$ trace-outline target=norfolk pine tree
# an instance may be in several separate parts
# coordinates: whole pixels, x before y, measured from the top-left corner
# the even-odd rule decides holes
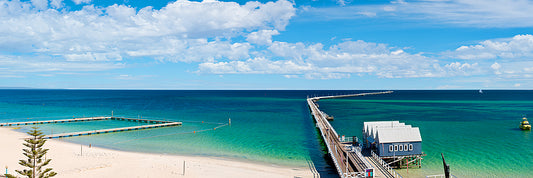
[[[27,158],[27,160],[19,160],[19,164],[30,169],[21,170],[16,170],[16,172],[26,177],[31,178],[47,178],[55,176],[57,173],[52,171],[52,168],[47,168],[43,170],[43,167],[50,163],[51,159],[43,159],[49,149],[42,148],[46,141],[43,137],[44,137],[43,132],[39,131],[37,127],[32,127],[32,130],[26,132],[33,137],[31,138],[25,139],[23,145],[28,148],[23,149],[24,154]],[[15,176],[7,174],[5,175],[10,178],[15,178]]]

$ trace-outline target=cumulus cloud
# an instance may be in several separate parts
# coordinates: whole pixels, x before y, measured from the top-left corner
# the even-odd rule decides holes
[[[466,64],[454,66],[458,64],[453,64],[448,67],[442,67],[437,60],[426,57],[419,54],[409,54],[400,49],[389,47],[385,44],[374,43],[359,41],[347,41],[327,47],[320,43],[311,44],[278,42],[273,42],[268,49],[269,54],[271,58],[264,57],[249,59],[245,61],[217,62],[201,63],[198,72],[203,73],[226,74],[244,73],[253,74],[282,74],[287,77],[295,78],[295,76],[301,76],[308,79],[331,79],[348,78],[353,74],[361,74],[374,75],[385,78],[438,77],[450,75],[457,75],[457,70],[463,70],[463,73],[468,73],[470,68],[475,68],[477,64],[474,65]],[[277,58],[283,60],[275,60]]]
[[[446,63],[445,68],[449,69],[447,70],[449,75],[470,76],[468,75],[476,74],[480,74],[481,72],[478,63],[469,64],[471,63],[452,62],[454,63],[447,64]]]
[[[280,33],[276,30],[261,30],[259,31],[250,33],[247,37],[246,40],[251,43],[255,44],[264,45],[270,45],[272,42],[272,36],[275,35],[279,35]]]
[[[311,71],[314,67],[310,64],[299,64],[295,62],[290,60],[285,60],[273,61],[262,57],[250,59],[244,61],[217,62],[213,62],[203,63],[199,64],[199,72],[207,73],[220,74],[284,74],[288,74],[301,73],[307,71]]]
[[[226,41],[209,41],[206,39],[188,39],[170,38],[171,37],[160,40],[162,41],[152,41],[155,43],[159,43],[159,45],[147,46],[134,46],[126,51],[126,55],[134,57],[154,57],[159,60],[163,61],[178,62],[198,62],[207,61],[212,62],[218,59],[228,59],[232,60],[245,59],[249,57],[249,52],[252,47],[249,43],[233,43]]]
[[[34,9],[40,10],[44,10],[48,8],[48,0],[31,0],[32,5],[36,8]]]
[[[64,4],[63,3],[62,4],[63,0],[51,0],[50,2],[50,6],[57,9],[62,8]]]
[[[501,72],[499,71],[501,67],[501,65],[496,62],[495,63],[491,65],[491,67],[494,71],[495,74],[501,74]]]
[[[0,33],[5,35],[0,36],[0,54],[8,55],[17,54],[36,54],[49,57],[41,60],[61,60],[67,64],[71,62],[98,62],[104,64],[110,61],[117,61],[138,57],[148,57],[163,61],[180,62],[213,62],[217,59],[223,59],[236,60],[249,58],[249,51],[253,46],[248,42],[233,42],[232,38],[243,36],[248,38],[255,43],[268,43],[271,39],[271,35],[276,35],[288,25],[289,21],[296,13],[292,3],[286,0],[265,3],[249,2],[243,5],[233,2],[207,1],[198,2],[183,0],[172,2],[158,10],[147,7],[138,10],[132,7],[123,5],[114,5],[106,7],[100,7],[92,5],[85,5],[81,10],[71,11],[64,9],[59,9],[63,6],[61,0],[52,0],[48,7],[48,0],[34,0],[27,2],[0,0]],[[77,4],[90,3],[90,0],[73,0]],[[257,32],[255,37],[249,33],[253,31]]]
[[[503,63],[494,62],[494,63],[490,65],[490,72],[501,78],[525,79],[533,78],[533,61],[511,61]]]
[[[81,4],[89,3],[93,0],[73,0],[71,1],[78,5]]]
[[[476,44],[462,46],[452,51],[443,52],[441,57],[445,58],[456,59],[469,61],[473,64],[479,64],[475,67],[480,70],[474,70],[474,73],[481,73],[492,74],[504,78],[528,78],[533,75],[533,71],[527,69],[533,65],[531,61],[533,57],[533,36],[529,34],[522,35],[518,35],[510,38],[495,39],[485,40]],[[451,65],[448,67],[457,69],[458,65]]]
[[[529,58],[533,57],[533,36],[528,34],[524,35],[517,35],[513,37],[508,39],[490,40],[483,41],[476,45],[462,46],[453,51],[448,54],[451,56],[460,59],[512,59]]]

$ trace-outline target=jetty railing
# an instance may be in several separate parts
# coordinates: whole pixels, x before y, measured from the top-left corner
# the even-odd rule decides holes
[[[402,176],[393,169],[384,161],[376,154],[372,151],[371,152],[372,158],[377,161],[378,161],[379,164],[387,170],[390,174],[396,178],[403,178]]]
[[[358,155],[356,156],[358,156],[362,158],[364,158],[364,157],[361,152],[362,152],[362,151],[361,147],[352,147],[356,149],[354,152]],[[364,163],[366,166],[366,167],[370,168],[373,167],[366,159],[362,159]]]

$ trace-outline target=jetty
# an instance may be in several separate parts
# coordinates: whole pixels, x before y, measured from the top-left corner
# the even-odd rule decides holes
[[[363,156],[361,147],[353,145],[349,142],[344,142],[345,138],[339,136],[335,130],[328,121],[328,115],[318,109],[317,101],[321,99],[326,99],[361,96],[393,93],[393,91],[387,91],[383,92],[378,92],[327,96],[308,98],[307,101],[309,108],[328,150],[328,153],[334,164],[339,176],[343,178],[360,177],[375,177],[398,178],[402,177],[386,164],[379,157]]]
[[[49,124],[60,123],[79,122],[94,121],[103,120],[111,120],[128,121],[135,122],[148,123],[151,125],[146,125],[127,127],[116,128],[96,130],[77,132],[68,133],[64,133],[49,135],[44,136],[43,138],[47,139],[79,136],[109,133],[126,131],[148,129],[153,128],[166,127],[177,126],[182,125],[182,122],[164,121],[160,120],[140,119],[129,118],[117,117],[86,117],[84,118],[79,118],[56,120],[34,121],[20,122],[4,123],[0,123],[0,127],[7,126],[35,125],[40,124]]]

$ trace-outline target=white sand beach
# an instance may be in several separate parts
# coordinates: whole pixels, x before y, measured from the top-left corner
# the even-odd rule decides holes
[[[48,140],[44,147],[50,149],[46,157],[53,159],[48,167],[51,167],[59,174],[55,177],[75,177],[79,178],[86,177],[157,177],[157,178],[166,177],[252,177],[256,178],[261,177],[313,177],[312,171],[306,167],[294,167],[294,168],[252,163],[219,158],[154,154],[120,151],[94,147],[89,148],[89,145],[82,145],[54,140]],[[22,139],[29,136],[24,133],[17,132],[11,128],[0,128],[0,169],[1,174],[5,174],[5,167],[8,166],[8,172],[12,174],[16,173],[15,170],[21,170],[24,168],[18,164],[18,160],[23,159],[22,150],[24,148]],[[182,168],[185,160],[185,172]]]

